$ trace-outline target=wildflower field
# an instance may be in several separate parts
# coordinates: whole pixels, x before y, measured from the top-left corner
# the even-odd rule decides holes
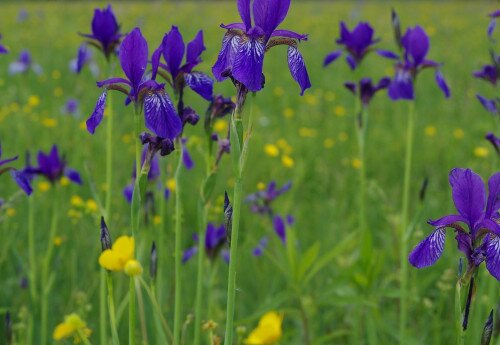
[[[498,6],[494,2],[230,0],[223,1],[135,2],[1,2],[0,11],[0,279],[0,344],[159,344],[182,345],[461,344],[500,344],[500,162],[500,94],[497,80],[500,74],[500,35]]]

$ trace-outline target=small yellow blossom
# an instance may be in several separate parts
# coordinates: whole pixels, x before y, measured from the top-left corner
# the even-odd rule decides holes
[[[276,145],[272,144],[266,144],[264,147],[264,151],[268,156],[273,157],[277,157],[279,154],[279,149]]]
[[[346,111],[344,107],[340,105],[338,105],[334,107],[334,114],[339,117],[344,116],[346,113]]]
[[[282,313],[278,313],[274,311],[272,311],[263,315],[260,320],[258,325],[249,335],[244,341],[244,344],[249,345],[272,345],[277,343],[281,339],[282,335],[282,324],[284,315]]]
[[[437,131],[436,127],[432,126],[426,126],[424,130],[426,136],[429,137],[433,137],[435,136]]]
[[[22,109],[23,113],[28,114],[30,114],[32,111],[32,107],[31,107],[28,105],[24,105]]]
[[[53,240],[53,242],[55,246],[59,246],[61,245],[63,241],[62,237],[58,236],[55,236]]]
[[[299,130],[299,136],[304,137],[313,138],[315,137],[317,133],[315,129],[312,128],[302,127]]]
[[[161,217],[158,215],[154,215],[153,220],[153,224],[158,225],[160,225],[162,222]]]
[[[334,146],[335,142],[332,138],[326,138],[323,143],[323,146],[328,149],[332,148]]]
[[[275,87],[273,91],[274,95],[278,97],[280,97],[284,95],[284,89],[281,87]]]
[[[83,200],[80,196],[76,195],[73,195],[70,200],[71,205],[76,207],[80,207],[84,205],[84,201]]]
[[[73,336],[74,343],[78,343],[81,342],[82,338],[88,339],[92,332],[87,326],[85,322],[75,313],[72,313],[72,314],[65,316],[64,321],[55,327],[53,334],[53,339],[57,341]]]
[[[487,148],[483,146],[479,146],[474,149],[474,154],[476,157],[483,158],[487,157],[489,154],[489,152]]]
[[[349,137],[347,133],[346,132],[343,132],[339,133],[338,139],[343,142],[347,141]]]
[[[283,110],[283,113],[284,117],[288,118],[292,118],[294,116],[295,112],[293,108],[287,107]]]
[[[355,169],[360,169],[362,165],[362,161],[360,159],[356,158],[351,161],[352,168],[353,167]]]
[[[12,102],[10,105],[10,110],[15,113],[16,111],[17,113],[20,109],[20,107],[19,103],[15,102]]]
[[[73,209],[69,209],[67,215],[68,213],[68,217],[72,219],[73,223],[75,223],[80,219],[82,218],[82,213],[80,211]]]
[[[135,260],[134,258],[135,242],[133,237],[125,236],[121,236],[114,242],[111,249],[107,249],[100,254],[99,260],[99,264],[103,267],[111,271],[124,271],[126,264],[130,261]]]
[[[96,202],[92,199],[88,199],[85,205],[87,212],[91,213],[93,212],[97,212],[98,210],[98,206]]]
[[[123,143],[127,144],[132,142],[132,135],[128,134],[124,134],[121,139]]]
[[[50,183],[46,181],[42,181],[38,183],[38,188],[41,192],[45,192],[48,191],[51,187]]]
[[[48,128],[53,128],[57,126],[57,120],[53,118],[43,118],[41,122],[42,122],[42,125]]]
[[[279,139],[276,143],[279,148],[285,153],[287,154],[291,154],[293,151],[292,147],[291,147],[285,139]]]
[[[331,91],[327,91],[324,96],[324,97],[326,101],[331,102],[335,100],[336,98],[336,97],[335,93]]]
[[[292,168],[294,165],[294,159],[287,155],[283,155],[281,160],[283,165],[287,168]]]
[[[62,178],[61,176],[60,182],[61,186],[68,186],[70,183],[71,182],[68,177],[64,176]]]
[[[35,107],[39,105],[40,103],[40,97],[36,95],[31,95],[30,97],[29,95],[28,101],[27,103],[29,107]]]
[[[176,182],[174,178],[169,178],[166,183],[166,187],[172,192],[174,192],[176,188]]]
[[[306,94],[304,97],[307,104],[311,106],[316,106],[318,104],[318,100],[316,96],[311,94]]]
[[[142,274],[143,270],[141,263],[134,259],[127,261],[124,268],[125,273],[130,276],[137,276]]]
[[[14,208],[10,207],[8,208],[7,208],[6,212],[7,216],[12,217],[16,215],[16,210]]]
[[[53,70],[51,74],[52,78],[56,80],[59,79],[60,79],[61,76],[61,72],[58,70]]]
[[[57,97],[61,97],[63,94],[63,89],[60,87],[56,87],[54,90],[54,96]]]
[[[86,121],[83,121],[79,123],[79,127],[81,130],[85,130],[85,131],[87,130]]]
[[[226,121],[222,119],[219,119],[215,121],[214,125],[214,129],[216,132],[223,133],[227,133],[228,127],[227,121]]]
[[[261,191],[266,189],[266,184],[262,182],[258,182],[257,185],[257,189]]]
[[[463,130],[460,128],[455,128],[453,132],[453,137],[454,135],[455,139],[460,139],[464,138],[465,134]]]

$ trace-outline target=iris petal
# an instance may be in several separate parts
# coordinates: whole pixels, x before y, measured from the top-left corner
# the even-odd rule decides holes
[[[294,79],[299,85],[301,89],[301,95],[303,95],[305,90],[311,87],[311,85],[308,74],[303,57],[297,48],[289,45],[288,50],[288,63],[291,74]]]
[[[186,83],[190,88],[201,96],[205,99],[209,101],[212,99],[213,89],[213,80],[207,75],[201,72],[195,72],[197,71],[185,74],[184,78]]]
[[[182,129],[182,124],[173,104],[169,97],[162,90],[157,92],[148,92],[144,99],[144,110],[146,127],[162,138],[167,138],[172,140],[179,135]]]
[[[440,257],[443,251],[445,240],[445,232],[444,228],[437,228],[426,238],[413,249],[408,258],[411,265],[417,268],[421,268],[433,265]]]
[[[107,90],[105,90],[100,96],[97,101],[95,108],[93,112],[86,122],[87,129],[89,133],[93,134],[95,133],[95,129],[98,127],[101,122],[103,118],[106,101],[107,95]]]
[[[239,48],[235,56],[232,73],[235,79],[236,79],[246,86],[251,91],[259,91],[263,86],[263,80],[262,75],[265,47],[264,40],[260,38],[254,38],[248,37],[240,43]]]

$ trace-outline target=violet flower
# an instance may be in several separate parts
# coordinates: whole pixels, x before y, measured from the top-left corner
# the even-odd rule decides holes
[[[485,137],[493,146],[498,155],[499,153],[500,155],[500,138],[495,136],[494,134],[490,132]]]
[[[4,54],[8,53],[8,50],[4,45],[0,44],[0,54]],[[1,40],[2,36],[0,33],[0,38]]]
[[[479,70],[474,72],[473,75],[474,77],[482,79],[490,83],[494,86],[496,86],[500,73],[500,56],[493,56],[492,58],[493,62],[492,64],[481,66],[483,67]]]
[[[217,227],[212,223],[208,223],[205,234],[205,243],[204,248],[207,256],[210,260],[214,260],[220,252],[222,254],[221,250],[226,244],[226,232],[223,224]],[[195,255],[198,251],[198,245],[194,245],[196,246],[191,247],[184,251],[182,259],[182,262],[185,263]],[[199,241],[197,234],[193,234],[193,239],[196,243]]]
[[[343,85],[356,96],[359,97],[363,106],[368,106],[375,93],[379,91],[388,87],[390,83],[390,78],[385,77],[380,79],[378,83],[375,85],[372,84],[372,80],[369,78],[364,78],[360,80],[358,85],[353,82],[347,82]]]
[[[288,45],[288,64],[292,77],[300,86],[302,96],[306,89],[311,87],[311,85],[304,60],[297,47],[300,40],[307,40],[307,36],[288,30],[277,29],[287,15],[290,5],[290,0],[237,0],[237,5],[242,23],[234,23],[227,25],[221,24],[221,27],[227,29],[218,58],[212,69],[215,78],[220,81],[230,77],[242,84],[249,90],[255,92],[260,90],[264,87],[263,66],[265,53],[271,48],[278,45]]]
[[[14,168],[5,165],[17,160],[19,156],[11,157],[13,158],[2,159],[2,147],[0,143],[0,175],[10,170],[11,177],[26,194],[29,195],[32,193],[32,189],[29,177],[24,171],[20,171]]]
[[[268,238],[264,236],[259,240],[258,245],[253,248],[252,252],[253,256],[254,256],[258,257],[263,255],[264,251],[268,244]]]
[[[72,98],[68,98],[65,104],[61,108],[61,113],[66,115],[70,115],[76,118],[78,118],[80,115],[79,101],[76,99]]]
[[[187,170],[191,170],[194,166],[194,162],[187,148],[187,146],[186,144],[188,139],[186,138],[182,138],[181,143],[183,152],[182,156],[183,164]]]
[[[117,90],[122,92],[127,95],[126,104],[133,102],[137,111],[144,107],[145,126],[161,138],[173,139],[179,135],[182,129],[182,124],[173,104],[168,95],[164,89],[164,84],[159,84],[153,80],[146,80],[144,77],[146,70],[148,58],[148,45],[139,28],[134,28],[125,38],[120,47],[119,57],[122,69],[127,78],[113,78],[98,82],[97,86],[105,89],[97,101],[96,106],[92,114],[87,121],[87,128],[89,132],[93,134],[96,128],[101,122],[103,118],[106,99],[108,89]]]
[[[496,23],[496,18],[500,17],[500,10],[497,10],[489,14],[489,17],[491,17],[491,20],[488,26],[487,33],[490,38],[491,38],[495,29]]]
[[[9,74],[14,75],[14,74],[25,73],[29,72],[30,69],[37,74],[41,74],[43,71],[41,67],[37,64],[33,62],[30,52],[27,50],[23,50],[20,54],[17,61],[13,62],[9,65]]]
[[[67,167],[66,160],[60,156],[56,145],[53,145],[50,152],[47,155],[40,150],[37,157],[38,167],[31,167],[28,163],[28,167],[24,169],[27,174],[34,175],[39,175],[44,177],[53,184],[60,180],[64,176],[74,183],[82,185],[82,181],[79,173],[75,170]]]
[[[176,26],[172,26],[170,32],[165,35],[160,45],[154,52],[152,56],[152,79],[156,79],[157,74],[160,74],[173,88],[176,93],[180,93],[184,89],[185,85],[189,86],[192,90],[208,101],[211,101],[213,90],[213,80],[207,75],[201,72],[192,70],[201,62],[201,53],[206,49],[203,42],[203,32],[200,30],[192,41],[187,44],[187,48],[185,50],[185,44],[181,34]],[[166,64],[160,62],[162,55]],[[184,65],[182,62],[185,54],[186,59]]]
[[[380,39],[374,39],[374,31],[368,22],[361,22],[350,32],[343,20],[340,24],[340,38],[336,40],[337,44],[344,46],[346,57],[345,56],[346,61],[352,70],[356,69],[359,65],[364,57],[372,50],[373,45],[380,41]],[[344,50],[337,50],[330,53],[325,57],[323,65],[325,67],[339,58],[342,54]]]
[[[486,192],[482,178],[469,169],[455,168],[449,173],[449,182],[451,186],[453,200],[458,213],[445,216],[437,220],[431,220],[428,222],[436,228],[432,233],[413,249],[409,256],[409,261],[413,266],[420,268],[432,265],[437,261],[443,252],[445,239],[445,229],[449,227],[454,229],[459,250],[464,253],[468,261],[468,274],[472,274],[482,262],[486,261],[486,267],[492,276],[500,281],[500,227],[498,223],[500,216],[498,212],[500,207],[500,172],[493,174],[488,181],[489,196],[486,200]],[[462,226],[467,225],[467,229]]]
[[[408,28],[405,34],[399,39],[400,34],[399,19],[393,11],[393,24],[397,42],[402,51],[402,56],[389,51],[381,50],[377,50],[378,54],[386,58],[398,60],[395,65],[395,74],[389,86],[388,91],[389,97],[393,100],[397,100],[402,99],[411,100],[415,99],[414,88],[414,83],[418,74],[425,68],[435,68],[435,82],[442,91],[446,98],[450,98],[450,90],[439,68],[441,64],[426,58],[430,47],[429,38],[422,27],[418,25],[412,28]]]
[[[93,76],[97,76],[99,73],[99,69],[93,58],[92,51],[88,47],[88,43],[84,43],[80,45],[80,46],[77,52],[77,56],[71,60],[69,66],[71,71],[75,73],[79,74],[86,65],[88,65],[90,69]]]
[[[289,190],[291,187],[291,182],[287,183],[280,188],[277,188],[275,181],[271,181],[265,189],[252,194],[248,196],[245,200],[245,202],[250,203],[250,207],[252,212],[261,214],[265,215],[266,214],[273,216],[273,211],[271,207],[272,202],[278,197]]]
[[[120,33],[120,28],[110,4],[107,8],[99,9],[98,8],[94,10],[94,15],[91,26],[92,34],[79,34],[89,39],[88,43],[94,46],[101,51],[102,51],[108,61],[111,54],[115,51],[119,44],[122,36]]]
[[[476,96],[484,108],[488,111],[493,115],[500,115],[500,98],[498,97],[491,99],[486,98],[478,94]]]

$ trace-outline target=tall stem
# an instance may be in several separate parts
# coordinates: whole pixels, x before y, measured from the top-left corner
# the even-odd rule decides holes
[[[134,130],[135,138],[135,161],[136,177],[131,206],[132,233],[134,237],[138,233],[140,221],[141,205],[141,196],[139,184],[140,179],[141,167],[141,143],[139,137],[141,130],[141,110],[140,106],[136,105],[135,110],[135,132]]]
[[[111,272],[105,272],[106,276],[106,280],[108,293],[108,307],[110,323],[112,336],[113,345],[119,345],[119,339],[117,329],[115,311],[114,299],[113,286],[112,277],[110,273]],[[102,271],[104,272],[104,268]]]
[[[243,179],[246,155],[243,151],[244,146],[243,142],[249,138],[244,136],[243,123],[241,115],[246,97],[248,91],[242,86],[238,87],[237,103],[234,111],[231,117],[231,153],[233,165],[233,171],[235,175],[235,181],[233,199],[232,228],[231,230],[230,257],[228,277],[227,307],[226,316],[225,345],[232,345],[234,328],[233,324],[234,318],[236,283],[237,253],[239,232],[242,192],[243,190]],[[235,147],[236,144],[240,147]]]
[[[198,259],[197,276],[197,282],[195,302],[195,309],[194,332],[194,345],[199,345],[201,338],[201,318],[203,295],[203,276],[204,268],[203,270],[205,255],[205,250],[204,246],[205,240],[205,232],[208,206],[201,201],[200,200],[199,209],[199,220],[198,224],[199,232],[198,230],[199,243]]]
[[[174,345],[180,345],[181,327],[181,317],[182,295],[181,269],[182,251],[182,240],[181,236],[182,232],[182,226],[183,208],[181,194],[182,189],[181,184],[181,180],[183,156],[183,151],[180,137],[177,141],[178,153],[178,162],[175,177],[175,194],[176,198],[175,223],[175,293],[174,320],[174,327],[173,331],[174,335]]]
[[[408,265],[407,261],[408,243],[408,229],[409,215],[410,193],[411,167],[413,150],[413,138],[415,122],[415,105],[413,100],[409,104],[406,143],[403,192],[401,221],[400,240],[400,309],[399,332],[399,341],[401,345],[405,342],[408,307],[407,300],[408,278]]]
[[[29,256],[30,276],[30,280],[29,285],[30,289],[31,301],[33,308],[37,303],[37,293],[36,270],[36,261],[35,244],[34,221],[35,206],[34,201],[34,196],[30,196],[32,197],[28,197],[28,246]]]
[[[135,333],[136,308],[135,297],[135,277],[131,275],[130,279],[129,290],[129,345],[135,345],[135,341],[136,337]]]

